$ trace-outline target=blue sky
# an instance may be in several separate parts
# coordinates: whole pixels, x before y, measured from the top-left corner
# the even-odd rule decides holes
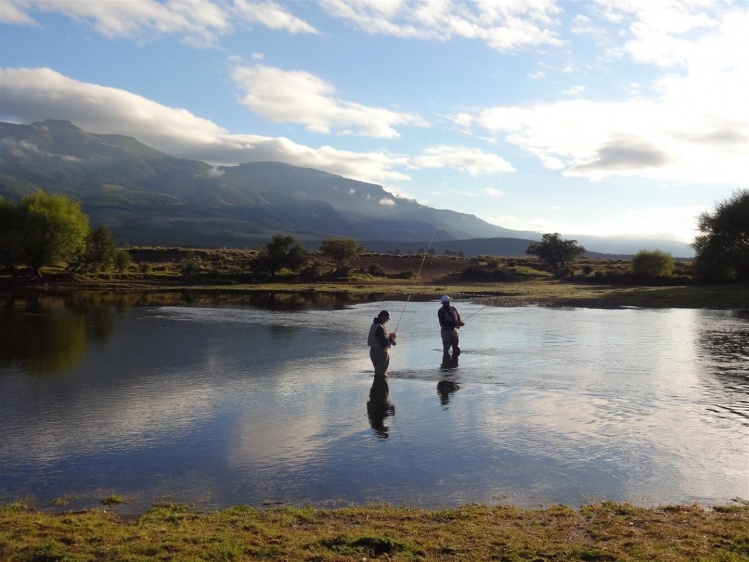
[[[395,206],[403,196],[433,207],[469,213],[506,228],[575,235],[648,236],[692,242],[697,215],[749,184],[749,110],[749,12],[747,2],[700,0],[487,0],[474,2],[443,0],[305,0],[283,1],[219,0],[0,0],[0,120],[21,123],[63,118],[90,132],[126,134],[171,155],[222,165],[271,160],[318,169],[381,185],[393,195],[380,203]]]

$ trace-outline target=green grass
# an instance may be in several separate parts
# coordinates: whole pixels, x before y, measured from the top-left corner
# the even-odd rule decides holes
[[[292,507],[264,510],[243,506],[201,514],[183,504],[160,503],[138,518],[123,520],[109,510],[56,514],[34,511],[26,502],[0,506],[0,559],[7,561],[63,561],[230,560],[357,561],[374,559],[394,561],[481,560],[525,561],[667,561],[736,562],[749,560],[749,503],[743,502],[708,510],[695,505],[640,508],[631,505],[604,502],[575,509],[560,505],[530,511],[511,506],[468,505],[454,509],[430,510],[385,505],[326,509]]]

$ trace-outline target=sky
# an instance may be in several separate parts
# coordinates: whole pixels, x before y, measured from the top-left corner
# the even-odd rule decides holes
[[[391,194],[379,203],[393,207],[403,197],[431,207],[468,213],[505,228],[572,235],[643,236],[691,242],[696,234],[697,216],[749,184],[749,2],[714,0],[275,0],[0,0],[0,121],[26,124],[47,119],[69,120],[87,132],[124,134],[171,155],[223,166],[255,161],[280,161],[381,185]]]

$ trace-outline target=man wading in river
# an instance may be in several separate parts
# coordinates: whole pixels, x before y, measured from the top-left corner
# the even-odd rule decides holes
[[[451,300],[449,296],[445,295],[441,297],[442,306],[438,311],[438,317],[441,328],[441,336],[443,347],[443,352],[442,367],[457,367],[460,353],[458,328],[464,325],[456,308],[451,305]],[[452,347],[452,358],[449,352]]]
[[[379,404],[386,403],[389,391],[388,382],[388,372],[390,356],[390,346],[395,344],[396,333],[389,333],[385,327],[385,323],[391,318],[387,310],[382,310],[374,319],[369,331],[368,340],[368,344],[370,348],[370,358],[374,367],[374,379],[370,395],[370,399],[373,404]]]

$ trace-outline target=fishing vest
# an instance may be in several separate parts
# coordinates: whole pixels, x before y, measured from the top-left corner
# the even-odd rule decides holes
[[[369,332],[368,341],[368,346],[376,348],[381,348],[383,347],[376,337],[376,333],[377,329],[381,327],[383,330],[385,338],[388,338],[389,333],[383,324],[381,324],[378,322],[373,322]]]

